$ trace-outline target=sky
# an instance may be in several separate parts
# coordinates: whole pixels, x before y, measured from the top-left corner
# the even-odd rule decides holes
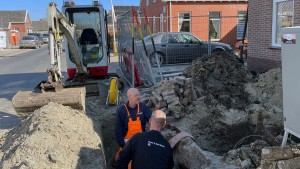
[[[51,2],[56,2],[57,6],[57,7],[61,12],[62,3],[63,5],[63,0],[7,0],[9,1],[4,0],[7,2],[2,2],[0,6],[0,10],[28,10],[31,20],[32,21],[37,21],[42,18],[46,18],[46,13],[48,4]],[[115,5],[125,5],[130,6],[134,5],[135,6],[139,6],[140,0],[112,0],[114,6]],[[111,10],[111,0],[99,0],[99,1],[104,7],[107,11]],[[93,0],[74,0],[75,4],[78,5],[92,4]]]

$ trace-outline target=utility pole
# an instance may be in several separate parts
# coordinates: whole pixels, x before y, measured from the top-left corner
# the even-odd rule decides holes
[[[118,55],[117,48],[116,40],[115,33],[115,28],[114,24],[116,20],[115,15],[114,7],[112,1],[113,0],[109,0],[111,1],[112,18],[113,30],[113,44],[114,56],[117,56]]]

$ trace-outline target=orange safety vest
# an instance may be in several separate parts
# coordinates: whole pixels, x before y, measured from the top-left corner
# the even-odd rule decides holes
[[[128,130],[126,136],[125,135],[124,139],[126,143],[133,135],[137,133],[141,133],[142,131],[141,121],[139,116],[138,116],[140,113],[140,106],[138,103],[137,118],[134,122],[130,116],[130,113],[125,103],[124,105],[125,107],[127,112],[128,118]],[[122,150],[122,148],[120,147],[115,156],[115,161],[116,161],[119,154]],[[128,165],[128,169],[131,169],[131,160],[130,163]]]
[[[138,116],[140,113],[140,106],[138,103],[137,107],[138,105],[137,115],[135,116],[137,116],[136,120],[133,121],[131,116],[130,118],[130,113],[125,103],[124,105],[125,107],[127,112],[128,118],[128,130],[126,136],[125,135],[124,139],[126,143],[133,135],[137,133],[141,133],[142,131],[141,121],[139,116]]]

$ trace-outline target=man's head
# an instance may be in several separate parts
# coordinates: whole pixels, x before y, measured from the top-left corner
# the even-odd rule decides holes
[[[127,93],[127,97],[130,105],[133,106],[135,106],[140,103],[140,93],[138,89],[134,88],[129,88],[131,89],[128,89]]]
[[[163,111],[159,110],[155,110],[152,114],[150,121],[150,130],[155,130],[159,131],[163,128],[165,127],[166,123],[166,115]]]

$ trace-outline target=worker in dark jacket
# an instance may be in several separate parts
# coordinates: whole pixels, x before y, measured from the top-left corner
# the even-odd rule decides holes
[[[120,148],[116,154],[115,160],[117,158],[119,153],[122,149],[127,141],[136,133],[145,132],[145,128],[146,122],[148,122],[151,116],[152,112],[144,103],[140,103],[140,93],[138,89],[134,88],[130,88],[127,92],[127,94],[128,102],[125,104],[119,107],[116,113],[115,132],[115,136]]]
[[[132,159],[132,166],[131,164],[132,169],[172,169],[174,165],[172,148],[167,140],[160,133],[161,129],[165,126],[166,122],[166,117],[165,113],[160,110],[153,111],[153,113],[149,122],[150,124],[150,131],[142,133],[135,134],[126,144],[123,149],[120,153],[117,160],[117,169],[127,169],[129,163]]]

